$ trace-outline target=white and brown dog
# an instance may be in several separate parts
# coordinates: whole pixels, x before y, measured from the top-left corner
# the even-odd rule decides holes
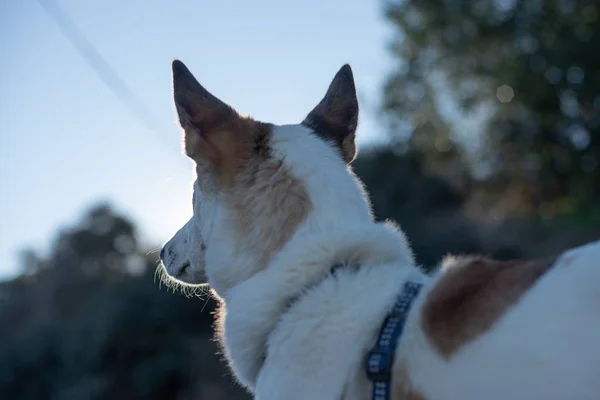
[[[348,166],[354,158],[358,107],[351,68],[345,64],[336,75],[323,99],[300,124],[276,125],[245,118],[205,90],[180,60],[173,62],[174,102],[185,134],[185,152],[195,161],[197,178],[194,184],[193,217],[164,247],[160,255],[169,278],[190,286],[206,282],[222,303],[218,331],[227,360],[237,379],[259,399],[370,399],[371,385],[364,370],[366,355],[375,343],[381,325],[408,280],[419,280],[425,284],[412,305],[396,350],[391,381],[391,399],[504,399],[600,399],[600,243],[596,242],[548,260],[524,262],[498,262],[481,258],[449,258],[433,277],[426,276],[416,265],[402,231],[393,225],[374,222],[365,191]]]

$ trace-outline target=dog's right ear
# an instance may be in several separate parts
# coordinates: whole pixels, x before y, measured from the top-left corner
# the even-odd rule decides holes
[[[206,159],[216,164],[221,163],[230,149],[236,147],[234,143],[241,140],[238,136],[243,131],[234,127],[239,126],[242,119],[234,109],[217,98],[207,91],[196,79],[186,66],[180,60],[174,60],[172,64],[174,100],[180,123],[185,132],[185,150],[187,155],[195,160]]]
[[[346,163],[352,162],[356,155],[355,134],[357,128],[359,107],[356,92],[352,70],[347,63],[336,74],[321,102],[310,112],[302,123],[312,129],[316,134],[337,147]]]

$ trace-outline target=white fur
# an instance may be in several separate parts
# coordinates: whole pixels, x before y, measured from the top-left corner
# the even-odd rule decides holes
[[[307,287],[316,282],[321,284],[310,290],[311,296],[304,293],[285,315],[284,319],[293,317],[296,311],[308,305],[309,311],[322,317],[330,314],[322,312],[329,302],[337,301],[339,306],[345,303],[347,312],[356,313],[357,329],[377,329],[371,324],[361,324],[359,310],[370,302],[389,302],[393,303],[399,278],[410,273],[410,268],[399,268],[392,263],[403,260],[408,267],[411,262],[408,254],[403,246],[403,237],[393,232],[389,226],[371,226],[358,230],[346,229],[326,238],[317,236],[300,238],[296,244],[292,242],[276,257],[268,268],[231,290],[225,297],[228,315],[225,326],[225,336],[230,358],[235,365],[236,373],[245,384],[253,387],[262,364],[261,358],[268,340],[277,340],[271,337],[276,325],[284,323],[279,318],[283,313],[289,300],[303,293]],[[380,281],[388,279],[389,291],[382,284],[371,287],[360,280],[369,277]],[[340,262],[349,265],[333,277],[326,277],[332,265]],[[316,293],[323,292],[329,299],[317,307],[310,301]],[[360,269],[358,274],[348,274],[352,268],[368,262],[376,268]],[[354,282],[350,287],[339,283],[346,281]],[[331,293],[329,289],[341,290],[344,293]],[[356,284],[365,286],[358,292]],[[321,296],[313,301],[323,300]],[[268,348],[272,351],[273,342]],[[365,299],[367,292],[372,293]],[[373,309],[368,306],[365,311]],[[331,285],[340,286],[335,289]]]
[[[371,395],[369,388],[355,382],[364,367],[364,356],[373,343],[387,310],[393,303],[403,284],[409,277],[429,281],[415,266],[409,247],[402,233],[391,224],[374,224],[364,191],[334,149],[299,125],[278,126],[273,133],[273,151],[305,186],[313,206],[309,214],[291,238],[266,267],[256,272],[257,257],[251,249],[233,248],[231,225],[227,223],[227,210],[221,206],[217,195],[195,185],[196,197],[204,198],[202,205],[195,204],[195,217],[166,245],[185,250],[190,236],[206,244],[205,254],[193,249],[187,259],[202,257],[203,262],[193,262],[188,281],[194,281],[193,271],[205,268],[211,288],[224,300],[223,341],[227,359],[237,378],[260,399],[364,399]],[[412,308],[396,357],[406,365],[408,375],[416,390],[426,399],[600,399],[600,243],[578,249],[580,256],[571,266],[557,265],[512,309],[489,331],[464,347],[447,361],[431,346],[420,326],[420,309],[428,291],[438,278],[431,278]],[[330,267],[341,262],[348,266],[328,276]],[[295,302],[287,309],[289,301],[296,298]],[[166,266],[169,273],[177,268]]]
[[[335,398],[341,394],[347,377],[361,362],[361,358],[390,305],[394,302],[399,286],[408,274],[421,275],[412,266],[412,256],[404,236],[391,225],[373,224],[370,210],[360,183],[354,178],[333,148],[310,133],[304,126],[276,127],[273,136],[273,147],[277,157],[285,158],[286,165],[305,186],[313,206],[310,214],[291,239],[264,270],[222,294],[226,306],[224,338],[226,355],[239,381],[255,391],[256,398]],[[326,278],[330,268],[340,261],[350,266],[332,277]],[[286,310],[287,303],[316,281],[319,285],[300,296],[290,309]],[[361,267],[356,274],[349,269],[353,267]],[[306,343],[311,335],[319,339]],[[266,350],[268,354],[265,364],[262,359]],[[238,262],[236,268],[245,267]]]

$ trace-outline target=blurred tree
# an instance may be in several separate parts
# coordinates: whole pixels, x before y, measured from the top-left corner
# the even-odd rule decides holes
[[[22,252],[23,275],[11,281],[0,283],[0,391],[2,399],[203,399],[248,398],[244,391],[233,386],[224,364],[220,362],[216,344],[211,340],[213,319],[211,313],[216,307],[215,301],[207,298],[191,298],[161,290],[153,277],[157,263],[156,254],[140,248],[134,223],[103,203],[91,208],[77,224],[60,232],[47,257],[43,257],[30,250]]]
[[[427,168],[446,173],[456,165],[472,164],[472,175],[485,182],[484,192],[508,210],[529,212],[533,210],[547,217],[562,211],[597,205],[600,197],[600,71],[600,6],[596,0],[478,0],[467,2],[455,0],[387,0],[385,7],[386,16],[397,30],[390,48],[398,65],[385,84],[383,111],[396,131],[398,126],[406,126],[409,138],[406,145],[409,149],[424,154]],[[481,137],[461,137],[467,121],[478,110],[490,114],[481,130]],[[456,106],[458,122],[448,116],[447,107]]]
[[[465,197],[447,182],[439,177],[427,175],[423,169],[423,160],[418,153],[398,154],[393,148],[381,148],[362,152],[353,164],[353,168],[368,190],[375,216],[379,220],[391,220],[399,224],[409,240],[417,262],[427,270],[431,269],[449,252],[456,254],[467,254],[483,250],[475,228],[461,212]],[[491,249],[490,254],[496,254]]]

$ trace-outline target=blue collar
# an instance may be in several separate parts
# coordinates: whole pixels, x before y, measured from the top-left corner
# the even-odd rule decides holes
[[[366,373],[369,380],[373,383],[372,400],[389,400],[390,396],[390,386],[392,378],[391,374],[394,361],[394,356],[398,341],[401,335],[412,303],[417,296],[423,284],[419,282],[407,281],[397,299],[392,309],[386,317],[381,327],[377,341],[374,347],[368,354],[366,364]]]

